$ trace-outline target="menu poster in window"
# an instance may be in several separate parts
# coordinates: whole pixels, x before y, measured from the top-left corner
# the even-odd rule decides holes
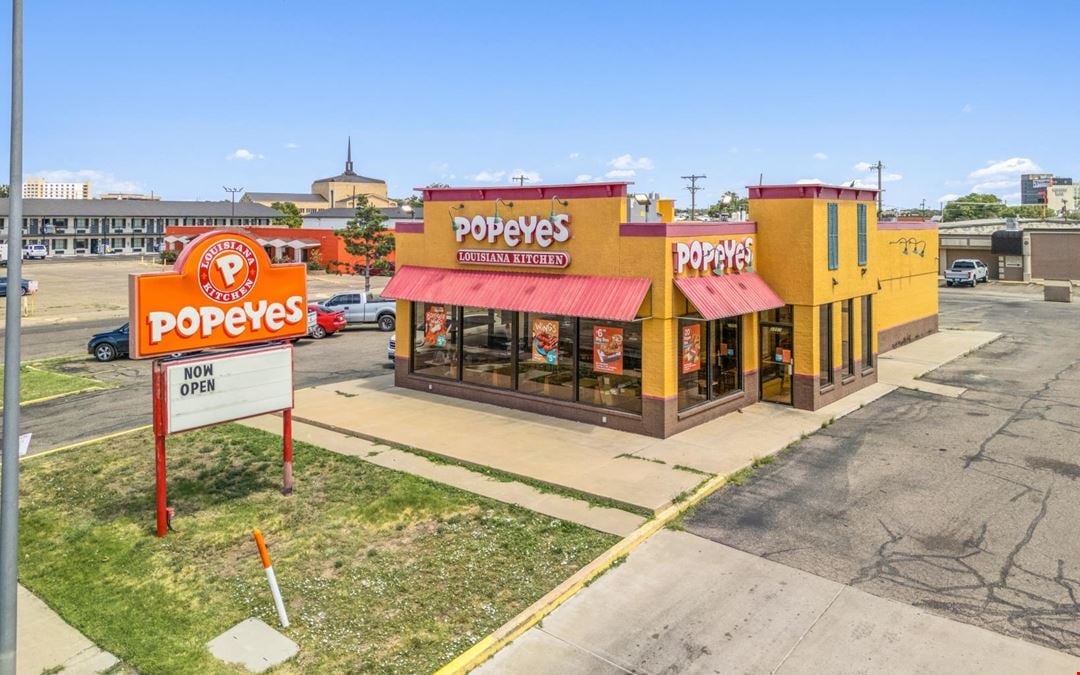
[[[701,353],[701,325],[695,324],[684,326],[682,330],[681,341],[681,373],[686,374],[699,371],[701,367],[700,357]]]
[[[623,371],[624,336],[622,328],[595,325],[593,329],[593,372],[621,375]]]
[[[427,307],[425,314],[425,323],[424,344],[427,346],[433,346],[442,347],[446,345],[446,335],[448,327],[447,323],[447,312],[445,306],[437,305]]]
[[[532,361],[552,365],[557,365],[558,361],[559,331],[559,321],[551,319],[533,318],[531,326],[532,348]]]

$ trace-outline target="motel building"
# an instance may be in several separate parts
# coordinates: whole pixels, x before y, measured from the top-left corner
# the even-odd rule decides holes
[[[397,224],[397,272],[382,294],[397,299],[395,381],[398,386],[595,424],[663,438],[759,401],[813,410],[876,382],[877,356],[883,352],[937,330],[937,231],[934,223],[877,223],[875,208],[876,190],[822,185],[750,186],[748,222],[674,222],[671,202],[662,203],[653,222],[632,222],[626,182],[489,188],[424,188],[424,221]]]

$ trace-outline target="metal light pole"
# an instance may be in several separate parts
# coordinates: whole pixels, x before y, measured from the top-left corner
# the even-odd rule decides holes
[[[18,563],[18,519],[20,390],[21,294],[15,289],[21,289],[22,228],[23,72],[23,0],[12,0],[12,54],[9,205],[7,234],[8,254],[5,333],[2,474],[0,481],[0,675],[16,675]]]
[[[232,202],[230,220],[235,220],[235,212],[236,194],[244,191],[243,187],[238,188],[234,188],[223,186],[223,188],[226,192],[230,193]],[[234,224],[231,221],[230,225]]]

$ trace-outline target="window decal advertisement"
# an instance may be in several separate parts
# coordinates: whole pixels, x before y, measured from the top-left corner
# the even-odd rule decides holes
[[[424,344],[428,346],[433,346],[442,347],[446,345],[446,335],[448,327],[447,322],[447,312],[445,306],[439,305],[428,307],[425,312],[425,325]]]
[[[595,325],[593,329],[593,372],[621,375],[623,371],[623,328]]]
[[[682,328],[681,345],[681,374],[686,374],[699,371],[701,367],[700,357],[701,353],[701,328],[700,324],[687,325]]]
[[[551,319],[535,318],[531,324],[532,352],[532,361],[552,365],[558,365],[559,321]]]

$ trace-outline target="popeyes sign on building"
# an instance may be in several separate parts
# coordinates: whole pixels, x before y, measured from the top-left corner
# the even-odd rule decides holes
[[[171,271],[131,275],[129,283],[129,350],[132,358],[156,357],[152,374],[155,442],[157,536],[166,536],[174,510],[167,503],[165,441],[169,434],[267,413],[281,413],[283,425],[283,493],[290,494],[293,488],[291,414],[293,403],[293,347],[283,341],[307,334],[306,268],[302,263],[273,265],[264,249],[246,231],[218,230],[199,235],[182,250]],[[213,349],[217,352],[184,355]],[[251,343],[272,343],[251,348]]]
[[[564,243],[570,239],[570,215],[552,213],[549,217],[531,216],[521,216],[505,220],[499,217],[487,217],[480,215],[470,218],[461,216],[453,218],[455,237],[458,243],[463,244],[469,239],[478,243],[498,244],[508,248],[486,248],[482,249],[462,248],[457,251],[457,262],[464,264],[530,267],[565,268],[570,264],[570,253],[563,251],[514,250],[521,245],[535,245],[544,250],[556,243]]]
[[[713,243],[696,240],[688,242],[676,242],[673,246],[675,272],[681,273],[687,270],[711,271],[716,274],[723,274],[733,270],[739,272],[752,268],[753,258],[753,238],[747,237],[743,241],[725,240]]]
[[[306,270],[303,264],[272,265],[264,249],[247,233],[227,230],[206,233],[196,238],[184,248],[171,271],[131,275],[129,287],[130,335],[130,355],[136,359],[259,342],[306,336]]]

